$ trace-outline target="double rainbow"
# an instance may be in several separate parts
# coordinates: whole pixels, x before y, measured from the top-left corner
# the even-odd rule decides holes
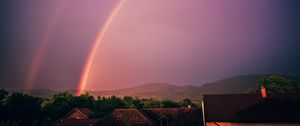
[[[95,58],[95,56],[100,45],[103,40],[103,39],[111,24],[114,18],[117,14],[124,2],[124,0],[120,0],[117,4],[116,6],[109,16],[101,30],[99,32],[95,40],[90,52],[89,53],[87,60],[84,66],[84,67],[79,84],[78,89],[76,93],[76,95],[79,95],[83,93],[86,88],[92,67],[93,67],[93,63]]]
[[[38,74],[42,65],[43,58],[45,55],[48,47],[51,42],[51,39],[57,27],[60,16],[61,18],[61,13],[64,4],[60,4],[58,8],[54,13],[53,17],[50,19],[49,24],[45,32],[41,38],[40,44],[35,57],[30,67],[26,82],[26,89],[32,89],[35,85]],[[76,93],[76,95],[78,95],[82,94],[85,89],[88,82],[88,81],[95,57],[95,56],[100,45],[114,18],[120,9],[124,2],[124,0],[119,0],[115,7],[108,17],[103,27],[100,29],[89,53],[80,78],[78,89]]]
[[[53,15],[50,19],[49,24],[46,29],[44,33],[41,37],[40,44],[35,56],[31,65],[29,71],[28,75],[26,79],[26,89],[32,89],[35,85],[37,77],[41,67],[42,67],[43,58],[45,55],[48,47],[51,42],[51,38],[52,38],[54,33],[57,28],[59,21],[60,18],[62,14],[61,11],[62,13],[65,3],[66,2],[61,2],[58,6]]]

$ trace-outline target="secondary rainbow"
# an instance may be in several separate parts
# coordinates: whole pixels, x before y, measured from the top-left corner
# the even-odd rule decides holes
[[[111,13],[103,26],[99,32],[92,46],[91,51],[90,51],[86,62],[84,66],[84,67],[80,80],[78,89],[76,93],[76,95],[78,95],[82,94],[85,89],[87,85],[90,73],[93,66],[93,64],[95,57],[97,51],[100,45],[103,40],[103,39],[111,24],[114,18],[120,9],[124,2],[124,0],[120,0],[117,4],[116,6]]]
[[[34,88],[38,74],[42,66],[43,58],[51,41],[51,39],[57,27],[59,19],[60,18],[62,13],[61,12],[65,4],[64,2],[63,2],[59,4],[52,17],[49,22],[49,24],[46,28],[45,33],[42,35],[39,47],[34,58],[30,67],[28,75],[26,81],[26,89],[30,89]]]

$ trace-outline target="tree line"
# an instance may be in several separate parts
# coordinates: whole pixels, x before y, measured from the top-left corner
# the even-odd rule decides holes
[[[130,96],[125,96],[121,98],[115,96],[107,97],[103,97],[99,96],[95,98],[88,93],[83,94],[79,96],[75,96],[67,92],[61,93],[55,95],[51,98],[44,98],[32,96],[31,95],[18,92],[9,93],[9,92],[3,89],[0,92],[0,126],[50,126],[54,124],[54,122],[63,117],[63,116],[74,108],[79,107],[84,107],[89,108],[95,112],[91,117],[101,117],[109,113],[117,108],[139,108],[137,109],[146,108],[171,108],[186,107],[189,105],[193,107],[200,107],[200,105],[194,103],[189,99],[184,99],[181,101],[174,101],[168,100],[160,101],[152,99],[138,98],[134,98]],[[300,92],[299,85],[296,81],[283,76],[275,75],[270,75],[272,76],[267,76],[258,81],[256,85],[248,90],[248,93],[259,93],[262,86],[266,88],[268,93],[295,93]]]
[[[295,93],[300,92],[300,85],[299,80],[292,79],[291,77],[287,77],[282,75],[268,75],[270,76],[265,76],[258,80],[255,86],[249,89],[248,88],[248,93],[259,93],[261,88],[263,87],[266,88],[268,93]]]
[[[174,101],[168,100],[160,101],[152,99],[141,98],[134,98],[130,96],[118,97],[114,96],[108,97],[103,97],[99,96],[95,98],[88,93],[82,94],[79,96],[75,96],[67,92],[56,94],[51,98],[44,98],[32,96],[31,95],[18,92],[9,93],[9,92],[3,89],[0,92],[0,125],[7,126],[17,126],[21,125],[28,126],[50,126],[54,124],[54,122],[63,117],[67,113],[73,109],[77,107],[85,107],[90,109],[94,111],[94,115],[91,116],[95,118],[103,116],[118,108],[139,108],[137,109],[146,108],[174,108],[191,106],[194,107],[200,107],[188,99],[184,99],[181,101]]]

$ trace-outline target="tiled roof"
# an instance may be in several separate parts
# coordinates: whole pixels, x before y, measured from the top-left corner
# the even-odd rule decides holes
[[[149,120],[136,109],[117,109],[115,110],[107,116],[103,118],[103,120],[101,122],[102,125],[106,126],[110,126],[127,125],[131,125],[133,124],[141,126],[152,126],[152,122]]]
[[[92,112],[89,108],[74,108],[74,109],[65,115],[62,119],[66,119],[69,115],[70,117],[70,113],[71,114],[75,111],[77,111],[83,114],[88,118],[93,114],[93,110]]]
[[[263,99],[260,95],[256,94],[229,94],[207,95],[203,95],[204,106],[205,120],[209,122],[254,122],[252,123],[259,122],[273,123],[278,122],[300,122],[299,118],[300,116],[300,93],[294,94],[267,94],[267,98]]]
[[[101,119],[87,119],[81,120],[71,119],[73,120],[69,120],[57,121],[55,124],[55,126],[89,126],[93,125],[93,126],[97,124],[100,120]]]
[[[123,125],[127,125],[134,126],[132,125],[147,126],[160,126],[160,118],[164,116],[168,118],[169,123],[169,126],[182,126],[186,125],[193,126],[197,126],[202,124],[201,111],[198,109],[193,109],[173,108],[152,108],[150,109],[117,109],[107,116],[102,119],[100,123],[101,125],[106,126],[115,125],[113,126]]]
[[[93,110],[92,112],[89,108],[75,108],[75,110],[77,110],[86,115],[89,116],[93,114]]]

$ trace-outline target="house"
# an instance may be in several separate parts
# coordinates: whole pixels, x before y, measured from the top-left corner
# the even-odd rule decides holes
[[[86,108],[75,108],[63,117],[63,118],[56,122],[55,126],[201,126],[203,123],[201,119],[201,109],[187,108],[160,108],[138,109],[115,109],[114,111],[100,119],[94,119],[89,117],[94,113],[90,109]]]
[[[266,90],[262,90],[262,94],[222,94],[204,95],[202,104],[203,120],[205,126],[300,126],[300,93],[286,94],[266,94]]]
[[[90,109],[86,108],[74,108],[74,109],[65,115],[62,119],[58,120],[55,124],[55,126],[96,126],[100,119],[96,119],[90,118],[93,113]]]
[[[199,109],[187,108],[150,108],[148,109],[117,109],[102,119],[99,124],[102,126],[201,126],[203,123],[201,117],[201,110]]]

